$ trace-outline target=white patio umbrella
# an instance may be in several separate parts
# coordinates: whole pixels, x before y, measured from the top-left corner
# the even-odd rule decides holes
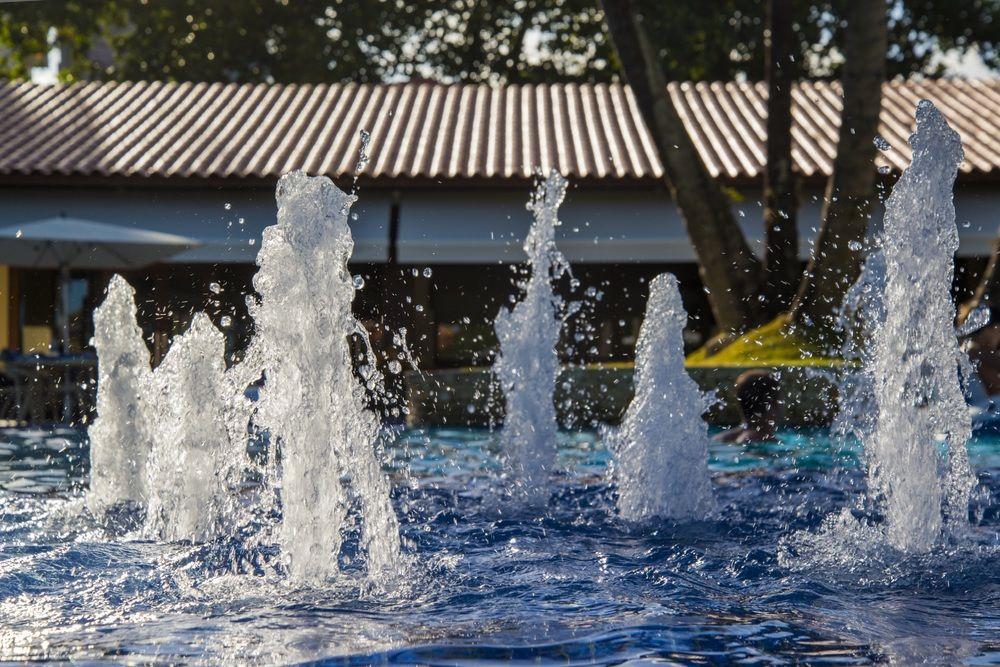
[[[197,247],[202,243],[192,238],[140,228],[120,226],[67,217],[58,217],[25,224],[0,228],[0,264],[23,268],[55,269],[59,271],[60,293],[58,319],[62,351],[66,353],[69,334],[69,289],[69,274],[72,269],[93,269],[120,270],[140,268],[171,257],[185,250]]]

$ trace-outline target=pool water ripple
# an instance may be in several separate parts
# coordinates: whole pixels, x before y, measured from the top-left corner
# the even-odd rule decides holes
[[[404,576],[375,587],[358,578],[360,526],[348,527],[341,577],[323,586],[294,585],[282,574],[275,545],[255,540],[252,526],[228,540],[200,545],[152,542],[127,532],[110,533],[87,517],[80,499],[86,482],[86,444],[76,431],[11,431],[1,435],[0,460],[0,657],[7,660],[123,660],[202,663],[461,664],[506,661],[576,664],[661,661],[718,664],[723,662],[857,664],[888,661],[987,664],[1000,663],[1000,439],[980,436],[970,447],[981,486],[973,497],[970,534],[921,556],[902,558],[889,554],[836,562],[809,551],[796,536],[815,534],[831,516],[856,505],[866,489],[857,446],[814,432],[783,433],[776,445],[750,448],[714,444],[710,464],[719,511],[709,520],[683,524],[661,521],[639,526],[622,523],[615,514],[615,490],[605,475],[610,456],[594,433],[563,433],[550,502],[542,511],[528,512],[498,494],[497,441],[487,431],[450,429],[402,432],[387,461],[408,565]]]

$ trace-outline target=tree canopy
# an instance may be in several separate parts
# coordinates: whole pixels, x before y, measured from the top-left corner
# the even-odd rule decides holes
[[[522,82],[561,80],[610,80],[619,68],[594,0],[150,0],[45,0],[0,5],[0,76],[24,79],[55,42],[66,55],[60,76],[67,80],[88,79],[281,82],[374,81],[428,77],[467,81]],[[708,11],[704,2],[640,0],[643,19],[668,79],[719,80],[744,76],[757,80],[763,71],[764,0],[718,0]],[[976,50],[987,66],[1000,67],[1000,0],[889,0],[889,75],[938,72],[943,52]],[[844,10],[849,0],[795,0],[795,33],[800,71],[812,77],[836,76],[839,72]]]

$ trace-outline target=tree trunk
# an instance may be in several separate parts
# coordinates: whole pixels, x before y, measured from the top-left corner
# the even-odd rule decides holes
[[[716,322],[724,336],[745,331],[761,322],[762,308],[757,297],[761,279],[761,265],[748,246],[731,210],[729,201],[703,164],[668,93],[664,76],[632,0],[599,0],[625,76],[636,98],[640,111],[649,124],[665,170],[667,184],[684,220],[685,226],[698,258],[700,274],[708,296]]]
[[[960,306],[957,318],[957,325],[962,325],[971,313],[981,305],[989,306],[991,311],[1000,310],[1000,271],[997,266],[1000,262],[1000,236],[993,243],[990,257],[974,293],[971,298]],[[1000,318],[991,315],[991,322]]]
[[[867,231],[876,179],[874,138],[877,134],[881,100],[881,89],[885,78],[887,42],[887,5],[881,0],[850,0],[847,4],[847,26],[844,32],[844,62],[842,78],[843,109],[839,134],[837,154],[825,196],[823,219],[809,264],[790,312],[791,322],[811,328],[820,340],[828,340],[836,329],[834,314],[839,307],[846,291],[859,276],[863,258],[861,251]]]
[[[788,308],[801,275],[798,257],[798,244],[796,180],[792,170],[792,87],[798,69],[795,64],[791,0],[769,0],[767,8],[767,31],[765,35],[765,77],[768,90],[767,117],[767,162],[764,180],[764,216],[765,228],[764,287],[767,315],[774,316]]]

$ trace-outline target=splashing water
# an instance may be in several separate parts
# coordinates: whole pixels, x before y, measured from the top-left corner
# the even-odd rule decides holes
[[[152,431],[152,445],[148,463],[148,489],[147,530],[162,539],[204,541],[224,534],[231,524],[228,510],[234,474],[248,465],[245,438],[230,443],[223,403],[220,399],[224,394],[224,338],[205,313],[197,313],[187,332],[174,340],[162,363],[154,370],[149,390],[147,422],[157,426]]]
[[[838,410],[832,430],[842,436],[852,435],[862,442],[868,441],[872,436],[877,422],[878,408],[874,394],[875,381],[874,348],[871,342],[878,338],[886,317],[884,298],[885,294],[886,270],[885,254],[880,246],[882,240],[878,239],[872,244],[874,249],[867,258],[858,279],[845,295],[838,317],[838,323],[844,334],[844,341],[841,347],[841,357],[845,362],[844,372],[837,378]]]
[[[982,304],[976,307],[973,311],[969,313],[962,325],[956,329],[956,336],[962,338],[970,335],[989,325],[991,317],[991,310],[989,306]]]
[[[914,158],[887,200],[883,237],[886,262],[885,321],[876,340],[872,363],[879,420],[866,447],[870,457],[870,489],[885,498],[886,528],[889,542],[903,551],[926,551],[937,541],[945,522],[965,523],[973,480],[965,444],[971,436],[970,419],[958,378],[960,352],[954,329],[955,309],[951,293],[958,238],[952,192],[958,166],[963,156],[960,138],[931,102],[922,100],[916,110],[917,130],[910,138]],[[940,474],[941,459],[934,435],[942,433],[947,444],[947,474]]]
[[[188,332],[175,339],[162,364],[154,372],[136,320],[133,290],[119,275],[112,280],[105,303],[95,312],[95,342],[100,358],[97,419],[92,427],[92,487],[87,500],[95,514],[123,501],[145,507],[148,533],[164,539],[202,541],[232,535],[253,513],[252,504],[266,505],[273,493],[248,493],[240,487],[244,473],[255,466],[247,455],[248,425],[253,414],[257,426],[268,430],[272,447],[264,482],[281,490],[280,542],[292,577],[319,582],[337,573],[342,536],[353,499],[361,505],[362,546],[371,578],[381,579],[401,561],[398,525],[378,455],[380,419],[366,407],[365,387],[354,377],[349,336],[361,334],[371,353],[365,332],[350,311],[356,288],[346,265],[354,247],[347,221],[354,197],[339,191],[330,180],[296,172],[283,177],[278,185],[279,223],[265,230],[254,283],[261,301],[249,303],[257,331],[243,361],[226,371],[224,363],[224,337],[203,312],[196,315]],[[263,375],[266,380],[256,407],[244,394],[244,389]],[[368,363],[367,385],[378,390],[382,380]]]
[[[662,274],[651,280],[649,297],[636,348],[635,377],[635,394],[619,429],[607,432],[610,447],[615,451],[614,471],[618,486],[618,506],[621,516],[629,520],[644,520],[655,516],[677,519],[694,519],[707,517],[714,506],[707,463],[709,441],[708,428],[701,416],[708,406],[701,391],[685,370],[682,331],[688,318],[681,301],[677,280],[672,274]]]
[[[916,109],[917,129],[910,139],[914,157],[887,200],[883,229],[859,279],[846,296],[840,319],[846,331],[845,359],[858,365],[841,386],[841,412],[837,425],[843,434],[854,433],[864,445],[869,490],[861,505],[827,517],[820,532],[797,532],[782,540],[778,556],[782,565],[796,569],[818,563],[855,566],[859,563],[891,563],[911,555],[920,557],[940,543],[943,536],[959,537],[967,530],[970,498],[975,479],[968,459],[967,442],[971,436],[971,419],[961,388],[960,374],[969,370],[968,358],[960,352],[954,324],[955,310],[951,290],[958,237],[951,191],[962,155],[960,140],[932,103],[923,100]]]
[[[278,181],[278,224],[265,229],[254,284],[261,300],[251,308],[257,328],[252,354],[266,378],[260,397],[257,420],[280,445],[282,514],[281,541],[293,577],[318,582],[338,573],[337,561],[350,498],[340,478],[349,477],[350,491],[361,499],[363,540],[370,574],[385,573],[398,564],[400,551],[398,522],[390,501],[389,482],[381,470],[376,448],[381,427],[377,416],[366,408],[365,389],[354,376],[348,337],[364,331],[351,312],[356,289],[347,265],[354,246],[347,220],[355,197],[342,192],[326,177],[311,177],[296,171]]]
[[[358,159],[354,168],[351,194],[357,194],[357,183],[359,178],[367,166],[370,160],[368,149],[371,139],[371,132],[362,128],[359,132],[360,145],[358,151]]]
[[[534,503],[544,500],[547,479],[555,462],[557,422],[553,397],[560,366],[556,347],[562,327],[558,315],[562,301],[553,291],[552,281],[568,271],[568,263],[555,246],[555,227],[559,225],[558,209],[565,195],[567,181],[554,170],[536,189],[527,207],[535,218],[524,245],[531,275],[524,285],[525,293],[523,300],[511,309],[501,308],[496,318],[495,329],[501,348],[493,368],[506,398],[506,415],[501,436],[506,472],[513,486],[511,493],[523,501]]]
[[[99,354],[98,417],[87,433],[91,444],[91,483],[87,498],[88,508],[101,519],[110,510],[130,509],[145,513],[145,532],[161,539],[203,541],[227,534],[237,521],[239,507],[234,488],[246,463],[246,415],[240,431],[230,432],[231,406],[240,405],[238,399],[223,400],[233,390],[225,383],[224,338],[203,312],[196,315],[188,332],[176,338],[160,366],[151,371],[149,353],[137,323],[133,288],[118,274],[111,279],[105,301],[95,312],[95,346]],[[134,527],[140,515],[114,513],[106,518],[129,519],[116,528]]]
[[[97,417],[89,429],[91,473],[87,502],[89,508],[97,517],[120,503],[144,505],[147,497],[146,466],[150,445],[150,426],[144,416],[146,402],[144,392],[150,381],[151,372],[149,351],[142,338],[142,331],[137,322],[134,290],[119,274],[110,280],[105,300],[94,312],[94,346],[100,359],[96,405]]]

